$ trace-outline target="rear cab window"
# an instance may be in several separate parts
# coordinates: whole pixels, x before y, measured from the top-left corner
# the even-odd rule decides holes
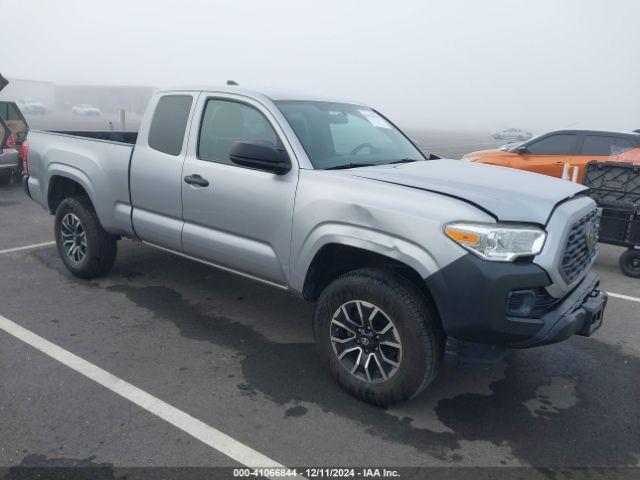
[[[148,137],[148,143],[150,148],[170,155],[177,156],[182,152],[183,145],[193,99],[191,95],[165,95],[159,99],[157,106],[152,119]]]

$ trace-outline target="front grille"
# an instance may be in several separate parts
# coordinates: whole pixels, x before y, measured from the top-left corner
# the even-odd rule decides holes
[[[578,219],[571,227],[569,235],[564,250],[560,271],[567,283],[571,283],[583,273],[591,263],[597,252],[597,245],[600,216],[598,210],[595,209]]]

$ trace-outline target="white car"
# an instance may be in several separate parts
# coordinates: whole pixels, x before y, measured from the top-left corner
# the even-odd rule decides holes
[[[93,105],[87,104],[79,104],[72,107],[72,113],[79,115],[88,115],[97,116],[101,115],[101,110]]]
[[[46,114],[46,106],[41,102],[37,100],[25,98],[26,99],[20,99],[16,102],[18,106],[23,113],[40,114]]]
[[[492,137],[497,140],[525,141],[533,137],[533,133],[519,129],[513,128],[508,128],[494,133],[493,132]]]

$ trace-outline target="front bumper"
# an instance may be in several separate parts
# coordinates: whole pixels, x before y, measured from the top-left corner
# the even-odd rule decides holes
[[[608,293],[598,290],[599,278],[596,273],[590,272],[578,286],[553,310],[542,317],[545,326],[533,337],[523,342],[509,345],[513,347],[523,348],[548,344],[562,341],[575,334],[583,336],[590,336],[602,325],[603,315],[608,299]]]
[[[555,302],[534,318],[521,318],[506,315],[509,292],[525,289],[542,289],[550,285],[551,281],[545,270],[533,263],[486,262],[468,253],[425,280],[438,309],[444,330],[449,336],[461,340],[502,345],[519,348],[538,346],[562,341],[574,334],[589,335],[599,327],[607,298],[606,293],[598,291],[599,276],[591,271],[567,294]]]

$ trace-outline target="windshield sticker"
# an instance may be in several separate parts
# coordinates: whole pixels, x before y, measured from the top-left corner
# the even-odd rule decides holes
[[[378,128],[384,128],[391,129],[391,125],[383,118],[379,115],[373,111],[369,110],[359,110],[360,113],[374,126]]]

